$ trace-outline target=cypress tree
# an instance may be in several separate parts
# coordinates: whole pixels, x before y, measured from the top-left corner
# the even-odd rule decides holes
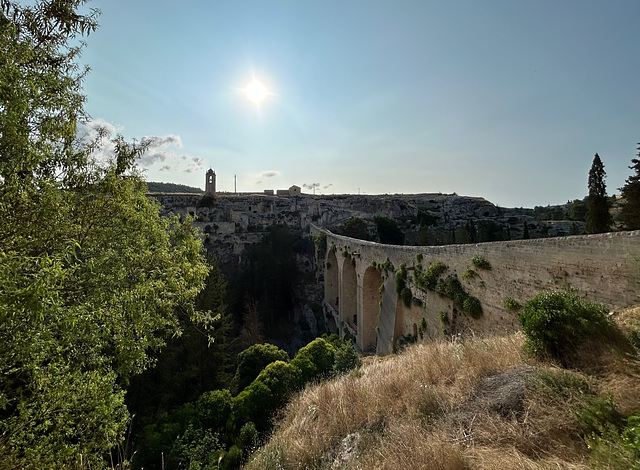
[[[626,228],[632,230],[640,229],[640,143],[638,143],[638,158],[632,158],[632,165],[628,167],[636,172],[631,176],[626,179],[626,184],[620,189],[621,193],[625,200],[622,210],[622,219]]]
[[[525,239],[530,239],[530,237],[528,225],[526,221],[524,221],[523,224],[523,234],[522,238]]]
[[[611,218],[609,211],[609,203],[606,192],[606,185],[604,181],[606,174],[604,170],[604,166],[598,154],[596,153],[593,160],[591,168],[589,172],[588,185],[589,194],[587,200],[586,229],[587,233],[601,233],[610,230]]]

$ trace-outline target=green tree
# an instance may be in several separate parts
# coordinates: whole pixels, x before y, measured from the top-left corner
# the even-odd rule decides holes
[[[622,207],[622,219],[624,224],[627,229],[632,230],[640,229],[640,142],[638,145],[638,158],[631,159],[632,165],[628,167],[636,172],[627,178],[624,186],[620,189],[621,193],[624,198],[624,203]]]
[[[341,230],[338,230],[337,233],[353,238],[365,240],[370,240],[370,236],[368,231],[367,224],[364,220],[356,217],[352,217],[347,220]]]
[[[252,346],[241,352],[238,356],[238,361],[236,373],[234,378],[236,390],[241,391],[253,381],[268,364],[277,361],[283,361],[287,362],[289,359],[288,354],[283,350],[274,345],[266,343]]]
[[[395,221],[379,215],[374,216],[374,217],[380,242],[384,244],[403,245],[404,243],[405,235],[400,229]]]
[[[610,230],[611,218],[609,211],[609,202],[607,197],[605,179],[606,173],[602,162],[598,154],[596,153],[593,160],[588,179],[588,191],[586,221],[586,229],[587,233],[601,233]]]
[[[200,253],[201,244],[189,221],[159,217],[159,205],[145,197],[146,185],[135,171],[135,161],[145,147],[127,144],[120,136],[113,139],[115,153],[109,161],[98,161],[93,152],[99,148],[100,140],[85,145],[76,138],[76,124],[84,117],[81,82],[85,72],[76,63],[80,50],[78,36],[96,29],[95,11],[83,16],[77,12],[84,0],[43,0],[26,7],[6,0],[0,1],[0,240],[0,461],[5,468],[76,468],[80,463],[97,468],[106,452],[121,441],[130,418],[124,403],[125,388],[132,377],[152,365],[148,352],[163,347],[166,336],[179,334],[180,316],[207,321],[211,315],[196,312],[193,301],[209,271]]]
[[[528,225],[526,220],[524,221],[523,222],[523,233],[522,238],[525,239],[530,239],[530,235]]]

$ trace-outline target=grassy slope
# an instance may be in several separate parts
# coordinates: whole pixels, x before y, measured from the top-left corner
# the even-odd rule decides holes
[[[640,408],[640,366],[637,359],[592,346],[581,353],[581,365],[577,370],[565,371],[551,364],[533,360],[523,353],[524,338],[521,333],[510,336],[450,343],[442,342],[411,346],[402,354],[385,358],[371,358],[361,370],[328,382],[308,387],[286,407],[269,442],[255,453],[247,465],[248,469],[327,469],[332,468],[359,469],[524,469],[553,468],[576,469],[589,468],[589,450],[580,435],[584,432],[584,420],[580,421],[578,411],[594,397],[612,396],[622,414],[626,416]],[[623,328],[630,325],[637,330],[640,323],[640,309],[634,308],[619,314],[618,322]]]

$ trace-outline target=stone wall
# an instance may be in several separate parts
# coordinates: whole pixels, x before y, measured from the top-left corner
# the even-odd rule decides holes
[[[432,247],[383,245],[349,238],[327,232],[328,252],[335,246],[334,252],[340,269],[345,259],[353,260],[360,292],[363,286],[365,272],[373,263],[380,264],[388,258],[395,269],[384,274],[382,279],[393,279],[400,264],[405,263],[411,276],[417,255],[422,255],[421,265],[426,269],[431,262],[442,261],[449,267],[444,275],[456,274],[467,292],[481,300],[484,315],[476,321],[460,313],[452,301],[432,291],[424,292],[409,283],[415,297],[422,302],[421,306],[404,307],[395,294],[390,296],[388,284],[378,311],[362,311],[357,314],[373,317],[378,325],[378,352],[389,352],[389,343],[395,344],[400,336],[413,333],[424,317],[427,327],[427,337],[441,334],[439,314],[445,311],[451,322],[448,333],[500,334],[518,329],[516,315],[504,307],[504,298],[511,297],[522,304],[542,290],[573,288],[586,299],[601,303],[610,308],[623,307],[640,303],[640,230],[591,235]],[[475,269],[479,276],[468,280],[462,280],[462,273],[472,266],[471,257],[480,254],[493,266],[491,270]],[[337,282],[340,287],[342,275],[339,268]],[[311,233],[321,230],[314,226]],[[360,309],[363,302],[360,298],[358,304]]]

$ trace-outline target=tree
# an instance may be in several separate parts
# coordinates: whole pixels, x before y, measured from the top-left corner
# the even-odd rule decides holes
[[[620,189],[621,193],[624,198],[624,203],[622,207],[622,219],[624,224],[627,229],[632,230],[640,229],[640,143],[638,143],[638,158],[631,159],[632,165],[628,167],[636,172],[635,174],[627,178],[624,186]]]
[[[610,230],[611,218],[609,211],[609,203],[606,191],[606,185],[604,181],[606,174],[604,170],[604,166],[598,154],[596,153],[593,160],[588,179],[588,190],[586,222],[586,229],[587,233],[601,233]]]
[[[241,352],[238,356],[238,363],[235,377],[236,389],[239,392],[249,385],[260,373],[268,364],[277,361],[289,361],[288,353],[274,345],[266,343],[252,346]]]
[[[145,197],[146,186],[134,167],[145,146],[127,144],[119,135],[113,139],[115,152],[108,161],[97,160],[94,152],[108,136],[103,131],[95,142],[83,143],[76,136],[76,124],[84,118],[81,82],[85,72],[76,63],[80,50],[78,36],[92,32],[97,27],[95,10],[84,16],[76,12],[85,0],[42,0],[24,7],[7,0],[0,0],[0,231],[0,460],[5,468],[66,468],[81,465],[99,467],[104,454],[122,440],[130,417],[124,403],[125,388],[132,377],[152,365],[148,352],[162,347],[168,335],[178,335],[180,316],[207,321],[212,316],[195,311],[193,300],[201,288],[208,269],[200,252],[201,243],[189,220],[159,217],[159,205]]]
[[[525,239],[530,239],[530,235],[528,225],[526,220],[524,221],[523,222],[523,233],[522,238]]]
[[[341,230],[337,230],[336,232],[348,237],[360,239],[365,240],[370,240],[371,238],[368,231],[367,224],[362,218],[352,217],[346,221]]]
[[[405,236],[404,234],[400,229],[395,221],[379,215],[374,216],[374,217],[380,242],[384,244],[403,245]]]

